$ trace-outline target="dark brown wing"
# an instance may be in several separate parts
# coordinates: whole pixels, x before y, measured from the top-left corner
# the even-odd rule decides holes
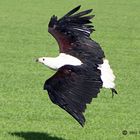
[[[49,31],[54,37],[57,41],[59,45],[60,53],[65,53],[74,56],[79,59],[84,63],[92,64],[93,63],[94,65],[101,64],[103,63],[104,53],[99,44],[94,41],[90,38],[90,35],[94,30],[92,25],[90,25],[91,21],[89,20],[91,19],[95,16],[93,15],[86,15],[88,14],[93,10],[91,9],[87,10],[74,14],[76,12],[80,9],[80,5],[69,12],[64,16],[58,20],[56,16],[53,16],[50,21],[49,24]]]
[[[94,15],[86,16],[93,10],[91,9],[85,11],[79,12],[81,13],[73,14],[76,12],[80,9],[80,5],[69,12],[64,16],[58,20],[56,16],[52,16],[48,26],[49,26],[48,29],[49,33],[53,35],[53,36],[57,41],[59,45],[60,51],[60,52],[64,52],[68,50],[69,48],[73,47],[72,43],[76,42],[79,37],[81,37],[88,38],[90,35],[94,30],[92,25],[87,25],[93,22],[89,21],[94,17]]]
[[[100,78],[101,73],[99,72],[101,71],[95,68],[92,68],[84,66],[85,65],[77,66],[66,65],[62,67],[52,76],[52,77],[45,82],[44,86],[44,90],[47,90],[50,98],[53,103],[56,104],[66,111],[71,115],[83,126],[85,121],[85,119],[83,113],[84,112],[86,108],[86,104],[91,102],[92,100],[92,98],[96,98],[98,93],[99,93],[100,89],[102,86],[102,82]]]

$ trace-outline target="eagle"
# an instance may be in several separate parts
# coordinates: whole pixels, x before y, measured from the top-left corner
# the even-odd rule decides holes
[[[56,40],[58,44],[59,48],[59,55],[56,57],[39,57],[36,61],[56,71],[54,75],[45,81],[43,89],[47,90],[51,101],[63,109],[70,114],[73,118],[77,120],[82,127],[84,126],[86,119],[85,121],[84,113],[88,103],[89,105],[94,97],[96,98],[102,87],[108,88],[112,90],[112,95],[117,94],[117,92],[115,89],[115,82],[114,84],[115,77],[107,59],[106,60],[104,52],[101,47],[98,43],[91,39],[90,35],[95,30],[93,25],[91,25],[92,21],[90,20],[96,15],[89,15],[92,11],[92,9],[84,10],[86,11],[76,12],[80,9],[81,5],[80,5],[70,11],[61,18],[58,19],[58,17],[54,15],[52,16],[48,25],[48,31]]]

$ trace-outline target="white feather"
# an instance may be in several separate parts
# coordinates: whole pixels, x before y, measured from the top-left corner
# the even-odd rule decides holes
[[[65,65],[71,65],[76,66],[84,64],[79,60],[79,59],[75,57],[64,53],[60,53],[59,56],[54,58],[50,57],[42,57],[37,60],[41,63],[42,63],[50,68],[54,70],[56,70]],[[115,77],[111,68],[110,69],[109,61],[106,59],[104,59],[103,62],[103,64],[100,64],[98,68],[99,69],[101,70],[101,78],[103,82],[103,87],[108,88],[115,88],[115,82],[114,84]]]
[[[114,84],[115,76],[113,73],[112,69],[110,68],[109,61],[106,59],[104,59],[103,64],[99,65],[98,69],[102,70],[101,71],[101,78],[103,82],[103,87],[108,88],[115,88],[115,82]]]
[[[80,31],[88,32],[86,33],[90,34],[90,31],[85,30],[77,28],[73,28]]]
[[[82,64],[82,63],[79,59],[75,57],[64,53],[60,53],[59,56],[54,58],[50,57],[45,57],[39,58],[39,62],[42,63],[52,69],[56,70],[65,65],[70,65],[77,66]]]

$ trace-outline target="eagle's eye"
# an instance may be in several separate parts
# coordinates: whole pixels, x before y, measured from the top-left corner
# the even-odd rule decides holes
[[[45,60],[43,57],[43,62]]]

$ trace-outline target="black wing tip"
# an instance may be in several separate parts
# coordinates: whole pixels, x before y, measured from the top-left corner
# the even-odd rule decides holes
[[[86,10],[90,13],[94,10],[92,9],[91,9]]]
[[[59,26],[63,27],[63,30],[62,31],[66,32],[71,36],[75,36],[75,37],[80,35],[81,36],[85,37],[89,37],[92,32],[95,31],[93,27],[90,26],[90,27],[86,25],[90,25],[92,23],[91,19],[94,18],[95,15],[87,15],[90,14],[93,10],[94,9],[89,9],[84,11],[78,12],[76,12],[80,9],[81,5],[80,5],[78,6],[69,12],[64,16],[58,20]]]
[[[65,17],[69,17],[70,16],[76,12],[81,8],[81,5],[78,5],[78,6],[69,11],[66,15],[63,16],[63,19]]]
[[[85,121],[85,118],[83,114],[82,115],[77,117],[77,115],[75,116],[74,114],[68,113],[82,126],[80,127],[84,127],[86,119]]]
[[[55,24],[56,26],[57,22],[57,16],[53,15],[51,18],[48,26],[52,28],[54,27]]]
[[[84,127],[86,119],[85,118],[82,112],[81,113],[75,114],[69,114],[71,115],[75,118],[82,127]]]
[[[79,9],[80,11],[81,5],[78,5],[78,6],[71,10],[70,12],[73,11],[73,13],[72,14],[78,11]],[[94,10],[92,9],[88,9],[84,11],[81,12],[87,12],[88,15],[90,13]],[[69,12],[68,11],[68,13],[69,13]],[[66,13],[66,15],[67,15],[67,14]]]
[[[78,5],[78,6],[69,11],[65,16],[62,17],[66,17],[70,16],[75,13],[79,10],[80,10],[81,6],[82,5]],[[93,10],[94,9],[88,9],[84,11],[81,11],[85,13],[87,14],[91,13]],[[81,13],[81,12],[80,11],[80,13]]]
[[[81,5],[78,5],[76,8],[77,9],[79,10],[81,7]],[[74,8],[74,9],[75,9],[75,8]]]
[[[61,30],[67,32],[69,30],[70,32],[68,33],[75,31],[75,29],[72,29],[76,27],[76,28],[80,29],[78,31],[81,35],[81,32],[84,32],[84,35],[89,36],[94,30],[94,29],[90,27],[91,28],[86,27],[87,24],[91,24],[92,23],[91,19],[96,15],[87,15],[92,12],[93,9],[89,9],[81,12],[76,12],[80,9],[81,5],[79,5],[73,9],[63,16],[62,18],[58,19],[57,20],[57,16],[54,15],[52,16],[48,25],[48,27],[54,29],[56,26],[61,32]],[[75,27],[73,27],[74,25]]]
[[[85,123],[85,119],[84,121],[78,121],[81,126],[84,127]]]
[[[70,11],[74,11],[72,10],[77,11],[81,8],[81,5],[79,5],[77,6]]]

